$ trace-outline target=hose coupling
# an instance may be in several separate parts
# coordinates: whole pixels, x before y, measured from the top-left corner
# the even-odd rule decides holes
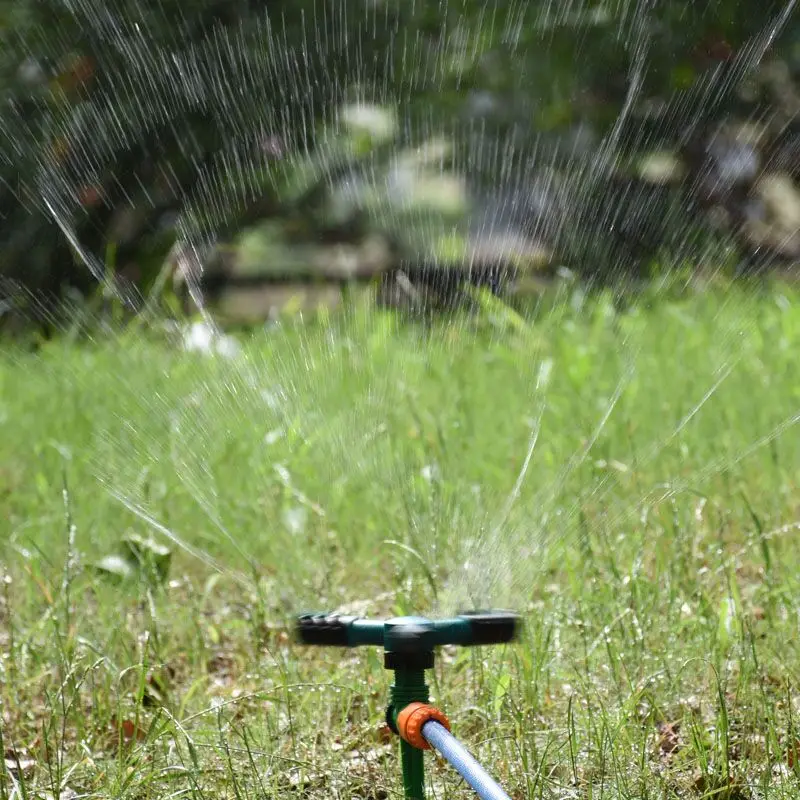
[[[422,734],[422,728],[428,721],[435,720],[450,732],[450,724],[443,712],[431,705],[420,702],[413,702],[403,708],[397,715],[396,722],[400,737],[413,747],[424,750],[432,749]]]

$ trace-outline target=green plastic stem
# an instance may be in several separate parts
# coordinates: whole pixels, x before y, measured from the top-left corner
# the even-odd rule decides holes
[[[424,762],[423,751],[413,746],[404,740],[401,740],[401,761],[405,800],[424,800]]]
[[[396,721],[398,713],[412,702],[420,702],[427,703],[429,699],[429,691],[426,683],[424,670],[395,669],[394,674],[394,682],[391,688],[391,700],[392,712]],[[408,744],[405,740],[401,740],[401,761],[404,792],[406,800],[424,800],[424,766],[423,751]]]

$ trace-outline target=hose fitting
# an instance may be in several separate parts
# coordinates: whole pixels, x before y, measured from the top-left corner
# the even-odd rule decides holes
[[[404,741],[416,748],[423,750],[432,749],[422,734],[422,727],[429,721],[433,720],[440,723],[446,730],[450,732],[450,723],[442,711],[428,704],[420,702],[414,702],[404,707],[397,715],[396,723],[399,734]]]

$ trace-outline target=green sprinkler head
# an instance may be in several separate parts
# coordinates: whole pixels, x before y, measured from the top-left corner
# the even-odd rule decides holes
[[[485,610],[458,613],[454,618],[439,620],[411,616],[382,620],[370,620],[361,617],[319,613],[302,614],[298,617],[296,628],[297,637],[302,644],[317,646],[353,647],[368,645],[382,647],[385,652],[385,666],[389,669],[405,668],[428,669],[433,665],[433,652],[435,647],[445,645],[475,646],[507,643],[517,638],[521,624],[520,616],[510,611]]]
[[[387,620],[371,620],[360,617],[334,614],[312,613],[300,615],[296,622],[296,634],[300,642],[307,645],[337,647],[377,646],[384,648],[384,667],[395,671],[385,715],[386,723],[390,730],[401,737],[401,758],[405,800],[421,800],[425,797],[423,749],[429,747],[426,736],[435,734],[438,729],[429,727],[432,720],[443,723],[442,731],[449,732],[449,724],[442,713],[429,705],[429,689],[425,681],[425,671],[434,666],[434,648],[443,645],[475,646],[507,643],[517,638],[521,627],[520,616],[510,611],[489,610],[463,612],[452,618],[437,620],[414,616],[400,617]],[[509,799],[486,775],[478,784],[473,780],[470,785],[492,788],[493,793],[479,796]],[[467,762],[459,755],[455,763],[462,765]]]

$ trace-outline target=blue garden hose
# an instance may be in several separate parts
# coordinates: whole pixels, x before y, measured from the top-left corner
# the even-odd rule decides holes
[[[482,800],[510,800],[510,798],[461,743],[441,724],[434,720],[430,720],[422,726],[422,735],[429,744],[442,755],[463,778]]]

